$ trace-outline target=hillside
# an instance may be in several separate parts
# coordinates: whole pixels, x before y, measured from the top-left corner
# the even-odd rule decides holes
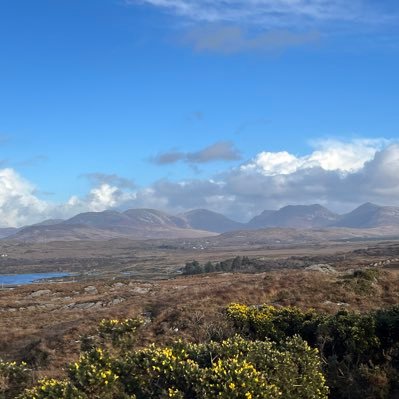
[[[114,210],[106,210],[102,212],[87,212],[76,215],[67,220],[51,219],[33,225],[20,228],[0,228],[0,239],[10,239],[22,241],[77,240],[104,240],[116,238],[127,238],[137,240],[153,239],[198,238],[233,232],[252,240],[258,241],[263,239],[267,242],[273,241],[300,242],[312,240],[319,235],[336,239],[350,239],[366,237],[396,236],[399,230],[399,207],[389,206],[381,206],[370,203],[365,203],[347,214],[339,215],[318,204],[308,205],[289,205],[275,211],[267,209],[246,223],[241,223],[233,220],[222,214],[204,209],[196,209],[177,215],[171,215],[155,209],[131,209],[121,212]],[[290,229],[298,230],[294,234]],[[255,232],[264,229],[269,231]]]
[[[0,228],[0,239],[8,237],[18,232],[19,229],[11,227],[11,228],[4,227],[6,228]]]
[[[122,213],[115,211],[92,212],[82,213],[60,223],[52,224],[29,226],[22,229],[7,238],[19,241],[52,241],[57,240],[61,241],[88,240],[105,240],[117,238],[144,239],[167,238],[192,238],[210,236],[214,233],[190,228],[184,221],[156,210],[144,209],[134,209]]]
[[[338,219],[338,215],[330,211],[326,208],[318,204],[312,205],[289,205],[282,208],[277,211],[265,211],[260,215],[252,219],[248,224],[249,227],[263,228],[272,227],[306,228],[317,228],[332,225]]]
[[[365,203],[354,210],[340,217],[338,221],[333,225],[341,227],[364,228],[369,228],[385,226],[399,226],[399,207],[387,206],[381,206],[370,203]]]
[[[220,233],[237,230],[243,229],[245,226],[245,224],[234,221],[219,213],[214,212],[204,209],[197,209],[181,214],[180,217],[187,222],[188,225],[195,229],[204,230]]]

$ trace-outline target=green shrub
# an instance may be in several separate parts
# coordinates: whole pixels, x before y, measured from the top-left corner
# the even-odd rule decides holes
[[[232,320],[235,326],[243,335],[254,339],[258,339],[262,340],[267,338],[277,342],[286,338],[298,334],[304,338],[308,343],[313,344],[316,342],[318,325],[324,320],[324,317],[311,310],[304,312],[297,308],[293,307],[277,307],[265,305],[255,307],[239,304],[231,304],[227,309],[227,317]]]
[[[181,396],[188,399],[227,398],[277,398],[294,399],[327,398],[327,390],[324,377],[321,372],[320,361],[317,350],[312,349],[299,337],[290,338],[279,346],[269,341],[249,341],[239,337],[235,337],[220,343],[213,342],[206,344],[189,344],[181,342],[166,348],[151,347],[128,355],[120,361],[117,367],[121,382],[127,389],[127,393],[136,395],[137,399],[164,397],[170,390],[177,390]]]
[[[117,381],[119,377],[113,370],[113,360],[105,351],[100,348],[97,348],[93,350],[82,354],[79,361],[70,365],[68,369],[70,380],[74,386],[91,398],[101,397],[102,398],[113,398],[114,393],[118,391],[119,387]]]
[[[343,310],[331,315],[321,315],[311,310],[304,311],[294,307],[252,306],[233,304],[227,308],[226,314],[239,335],[217,342],[194,344],[181,341],[166,347],[152,345],[138,350],[132,346],[136,331],[141,322],[135,319],[102,321],[98,329],[98,335],[85,344],[87,350],[82,353],[79,361],[69,366],[68,371],[69,379],[64,381],[42,380],[37,387],[27,391],[21,398],[43,399],[48,398],[75,399],[142,399],[173,398],[182,399],[245,398],[325,399],[329,390],[331,399],[391,399],[399,387],[399,306],[362,314]],[[19,366],[14,363],[1,363],[3,380],[15,387],[18,380],[24,381],[27,370],[20,374]],[[358,276],[359,281],[372,281]]]
[[[22,399],[34,398],[39,399],[51,398],[70,399],[125,399],[129,398],[146,399],[155,398],[204,399],[224,398],[263,399],[326,399],[328,390],[321,370],[318,352],[297,336],[282,340],[279,344],[269,341],[249,340],[237,336],[221,342],[212,342],[205,344],[193,344],[180,341],[168,347],[158,347],[154,345],[138,350],[126,350],[117,345],[112,352],[99,348],[83,352],[78,362],[71,364],[68,369],[69,379],[64,381],[50,380],[41,380],[37,387],[26,391]],[[102,321],[99,332],[102,337],[108,336],[113,341],[114,335],[133,333],[135,329],[134,324],[113,321],[107,322]]]
[[[107,320],[105,319],[100,322],[98,329],[98,333],[99,337],[105,340],[111,341],[112,345],[126,349],[132,348],[135,342],[135,334],[137,330],[143,323],[142,319],[133,318],[122,320]]]
[[[380,271],[377,269],[364,269],[360,270],[356,270],[352,273],[355,278],[362,279],[370,281],[375,281],[380,275]]]
[[[24,362],[19,363],[13,362],[5,362],[0,360],[0,398],[13,398],[20,393],[31,383],[32,379],[31,375],[31,371]]]
[[[286,337],[298,334],[312,346],[319,349],[328,385],[331,391],[331,398],[338,399],[362,399],[366,398],[375,399],[389,399],[399,384],[399,306],[364,314],[360,314],[343,310],[333,315],[318,315],[311,311],[305,311],[295,308],[287,308],[268,306],[260,306],[254,307],[238,304],[231,304],[227,310],[227,315],[233,322],[238,332],[249,339],[272,339],[280,342]],[[370,279],[364,279],[365,283],[370,283]]]
[[[25,393],[17,399],[90,399],[86,395],[81,392],[68,381],[60,381],[53,379],[43,379],[38,382],[37,386],[31,389],[25,391]]]
[[[345,288],[350,290],[354,292],[355,294],[363,296],[368,296],[373,294],[375,290],[374,283],[379,277],[381,273],[376,269],[364,269],[360,270],[355,270],[352,275],[347,276],[343,282],[339,284],[343,284]]]

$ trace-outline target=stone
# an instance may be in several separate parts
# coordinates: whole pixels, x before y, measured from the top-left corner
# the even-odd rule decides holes
[[[51,290],[47,289],[43,289],[45,290],[39,290],[34,292],[30,294],[30,297],[34,298],[39,297],[44,295],[48,295],[51,294]]]
[[[121,303],[125,301],[125,299],[123,298],[117,298],[113,299],[110,303],[110,305],[116,305]]]
[[[315,264],[305,268],[306,271],[316,271],[324,273],[333,274],[337,273],[336,269],[331,266],[332,265],[326,264]]]
[[[112,287],[114,289],[119,289],[126,286],[124,285],[126,284],[124,284],[120,282],[113,284]]]
[[[132,293],[141,294],[147,294],[150,290],[149,288],[141,287],[136,287],[130,290]]]
[[[98,291],[96,287],[94,286],[88,286],[84,288],[84,292],[91,295],[95,295],[98,294]]]

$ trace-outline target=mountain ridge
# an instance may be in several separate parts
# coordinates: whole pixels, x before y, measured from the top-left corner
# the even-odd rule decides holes
[[[145,208],[131,209],[121,212],[114,210],[107,210],[100,212],[86,212],[78,214],[66,220],[56,219],[49,219],[42,222],[20,228],[6,228],[0,229],[0,239],[11,239],[20,241],[61,240],[91,240],[121,238],[139,239],[178,238],[194,238],[203,237],[226,233],[233,231],[278,228],[313,229],[324,228],[336,228],[369,229],[387,226],[399,226],[399,207],[391,206],[382,206],[371,203],[364,203],[350,212],[341,215],[333,212],[320,204],[302,205],[288,205],[276,210],[266,210],[246,223],[236,221],[220,213],[205,209],[196,209],[176,215],[171,215],[165,212],[154,209]]]
[[[319,204],[313,204],[311,205],[288,205],[276,211],[265,211],[260,215],[255,217],[248,222],[249,226],[253,225],[258,226],[261,228],[276,227],[299,228],[314,228],[325,227],[332,224],[336,220],[338,219],[339,215],[332,212]]]
[[[196,209],[184,213],[179,215],[181,217],[192,227],[196,229],[205,230],[219,233],[223,233],[228,231],[237,230],[244,228],[245,224],[233,220],[229,218],[222,214],[205,209]]]

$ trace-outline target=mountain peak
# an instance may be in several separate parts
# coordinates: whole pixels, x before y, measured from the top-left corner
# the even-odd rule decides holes
[[[239,230],[243,228],[244,224],[235,221],[219,213],[210,210],[204,209],[195,209],[184,213],[180,215],[192,228],[220,233],[235,230]]]
[[[370,228],[384,226],[394,225],[399,223],[399,208],[391,206],[380,206],[370,202],[368,202],[361,205],[352,211],[342,216],[336,225],[340,227],[363,228]]]
[[[378,209],[383,208],[379,205],[375,204],[371,202],[367,202],[363,204],[356,208],[355,210],[358,209]]]
[[[329,225],[337,219],[338,215],[319,204],[313,204],[309,205],[288,205],[283,207],[276,211],[265,211],[261,214],[255,217],[248,223],[249,227],[254,228],[281,227],[306,228],[314,228],[325,227]]]

